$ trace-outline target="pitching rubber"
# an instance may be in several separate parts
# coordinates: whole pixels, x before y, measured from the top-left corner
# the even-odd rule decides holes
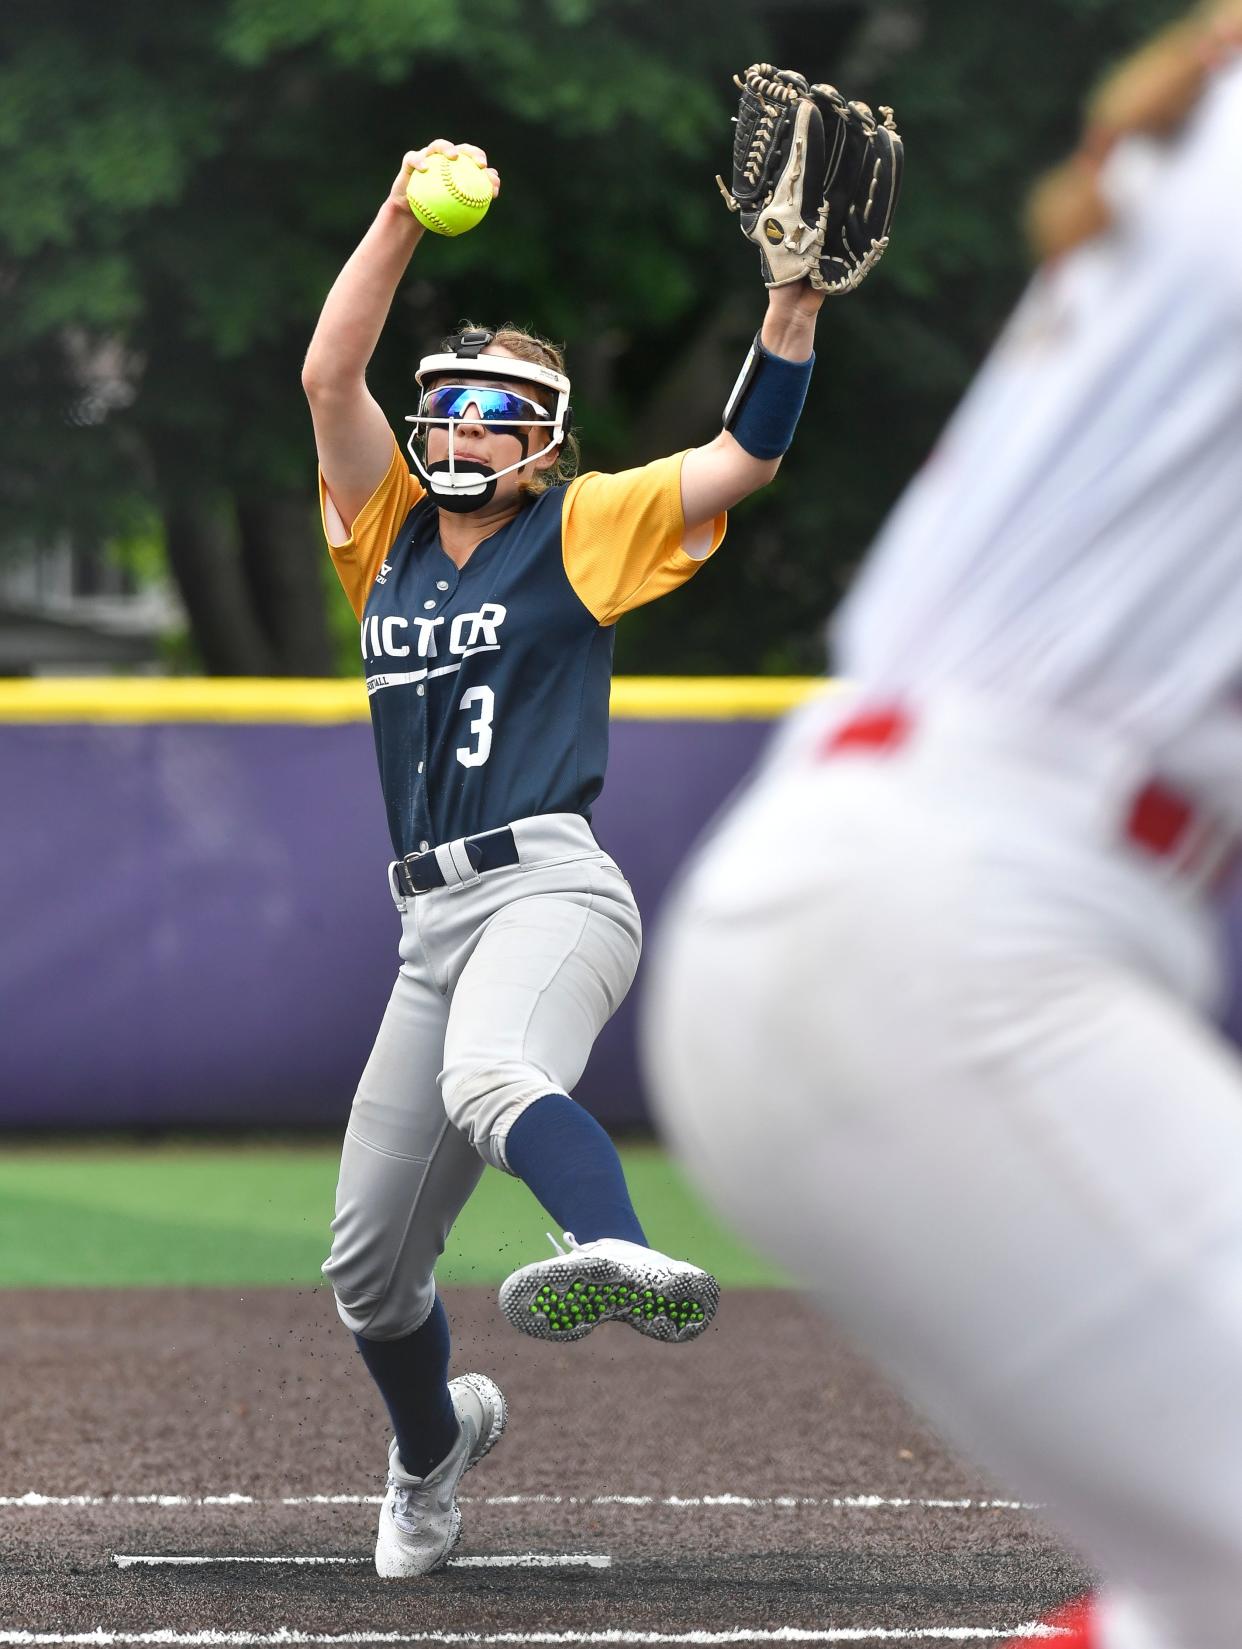
[[[720,1289],[713,1276],[695,1267],[669,1260],[654,1251],[638,1250],[638,1254],[650,1253],[649,1260],[575,1251],[526,1266],[510,1276],[501,1287],[498,1304],[508,1321],[523,1333],[542,1340],[563,1343],[579,1340],[605,1321],[623,1322],[649,1338],[668,1343],[683,1343],[699,1336],[715,1315]]]

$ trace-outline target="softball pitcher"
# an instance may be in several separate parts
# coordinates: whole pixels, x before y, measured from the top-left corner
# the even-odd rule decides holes
[[[640,918],[625,877],[591,834],[591,807],[604,782],[613,632],[620,617],[689,581],[723,539],[727,509],[773,478],[791,438],[809,381],[820,291],[800,277],[776,287],[720,434],[706,445],[624,473],[575,475],[569,384],[557,349],[521,330],[466,327],[421,361],[408,462],[366,385],[366,369],[400,279],[423,233],[405,199],[410,172],[457,148],[441,140],[407,155],[379,214],[329,293],[303,369],[317,439],[324,534],[357,618],[393,851],[387,882],[401,919],[400,971],[348,1122],[326,1276],[392,1418],[388,1490],[381,1511],[375,1564],[383,1577],[414,1577],[441,1566],[459,1534],[456,1484],[504,1430],[505,1399],[486,1375],[448,1377],[449,1331],[432,1275],[449,1230],[487,1164],[521,1178],[565,1232],[566,1253],[521,1268],[502,1285],[499,1304],[513,1326],[546,1340],[573,1341],[610,1319],[666,1343],[690,1340],[711,1320],[719,1290],[709,1274],[651,1249],[630,1201],[616,1152],[600,1126],[570,1098],[598,1032],[630,989],[640,952]]]
[[[721,824],[679,891],[648,993],[649,1070],[669,1129],[718,1205],[788,1264],[959,1445],[1056,1517],[1105,1578],[1099,1597],[1058,1617],[1059,1640],[1097,1649],[1237,1649],[1242,1635],[1242,1064],[1211,1024],[1224,990],[1216,898],[1242,832],[1242,70],[1231,46],[1242,4],[1200,10],[1105,84],[1082,152],[1038,195],[1035,222],[1047,260],[938,448],[892,517],[835,627],[837,659],[851,686],[801,715],[750,792]]]

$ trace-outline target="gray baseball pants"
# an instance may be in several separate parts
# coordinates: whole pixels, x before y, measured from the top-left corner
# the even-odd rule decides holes
[[[570,1092],[581,1075],[596,1036],[624,998],[634,977],[641,947],[641,920],[627,881],[579,815],[555,814],[513,821],[519,864],[478,875],[454,842],[435,850],[449,885],[410,897],[393,894],[401,917],[400,970],[353,1103],[342,1154],[330,1256],[324,1265],[344,1325],[368,1339],[402,1338],[421,1326],[435,1304],[434,1268],[454,1222],[488,1164],[508,1172],[504,1140],[520,1113],[543,1095]]]

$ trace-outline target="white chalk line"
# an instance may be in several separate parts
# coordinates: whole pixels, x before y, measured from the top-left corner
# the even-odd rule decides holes
[[[204,1566],[227,1564],[302,1565],[313,1566],[369,1566],[373,1561],[371,1557],[304,1555],[165,1555],[113,1554],[111,1561],[117,1568],[146,1567]],[[476,1555],[453,1558],[448,1561],[448,1568],[580,1568],[604,1569],[612,1567],[612,1557],[606,1554],[547,1554],[526,1553]]]
[[[165,1645],[180,1649],[265,1649],[269,1646],[378,1644],[491,1645],[719,1645],[747,1643],[802,1644],[933,1641],[940,1642],[1003,1642],[1007,1640],[1054,1640],[1069,1635],[1061,1629],[1033,1622],[1011,1627],[950,1627],[898,1629],[873,1627],[695,1630],[675,1633],[623,1630],[511,1633],[400,1633],[383,1631],[321,1634],[282,1629],[268,1633],[157,1630],[141,1633],[112,1632],[100,1629],[84,1633],[49,1633],[0,1629],[0,1646],[83,1645],[98,1649],[111,1649],[115,1646]]]
[[[925,1510],[970,1512],[999,1510],[1031,1512],[1040,1510],[1039,1504],[1006,1499],[982,1498],[889,1497],[869,1494],[824,1497],[783,1495],[760,1497],[727,1494],[690,1496],[623,1495],[567,1496],[551,1494],[518,1494],[459,1498],[460,1503],[479,1506],[661,1507],[675,1509],[769,1510],[814,1509],[854,1511]],[[0,1507],[28,1510],[64,1506],[153,1506],[163,1508],[254,1506],[379,1506],[383,1496],[335,1493],[267,1497],[236,1493],[193,1495],[154,1493],[131,1495],[49,1495],[31,1491],[20,1495],[0,1497]]]

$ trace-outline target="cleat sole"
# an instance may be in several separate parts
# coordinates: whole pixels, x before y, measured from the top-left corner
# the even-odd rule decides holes
[[[501,1287],[500,1308],[510,1324],[526,1335],[559,1344],[580,1340],[603,1322],[622,1321],[647,1337],[666,1343],[684,1343],[700,1335],[715,1315],[720,1289],[714,1278],[702,1271],[678,1272],[656,1262],[649,1266],[572,1253],[525,1267],[511,1275]]]

